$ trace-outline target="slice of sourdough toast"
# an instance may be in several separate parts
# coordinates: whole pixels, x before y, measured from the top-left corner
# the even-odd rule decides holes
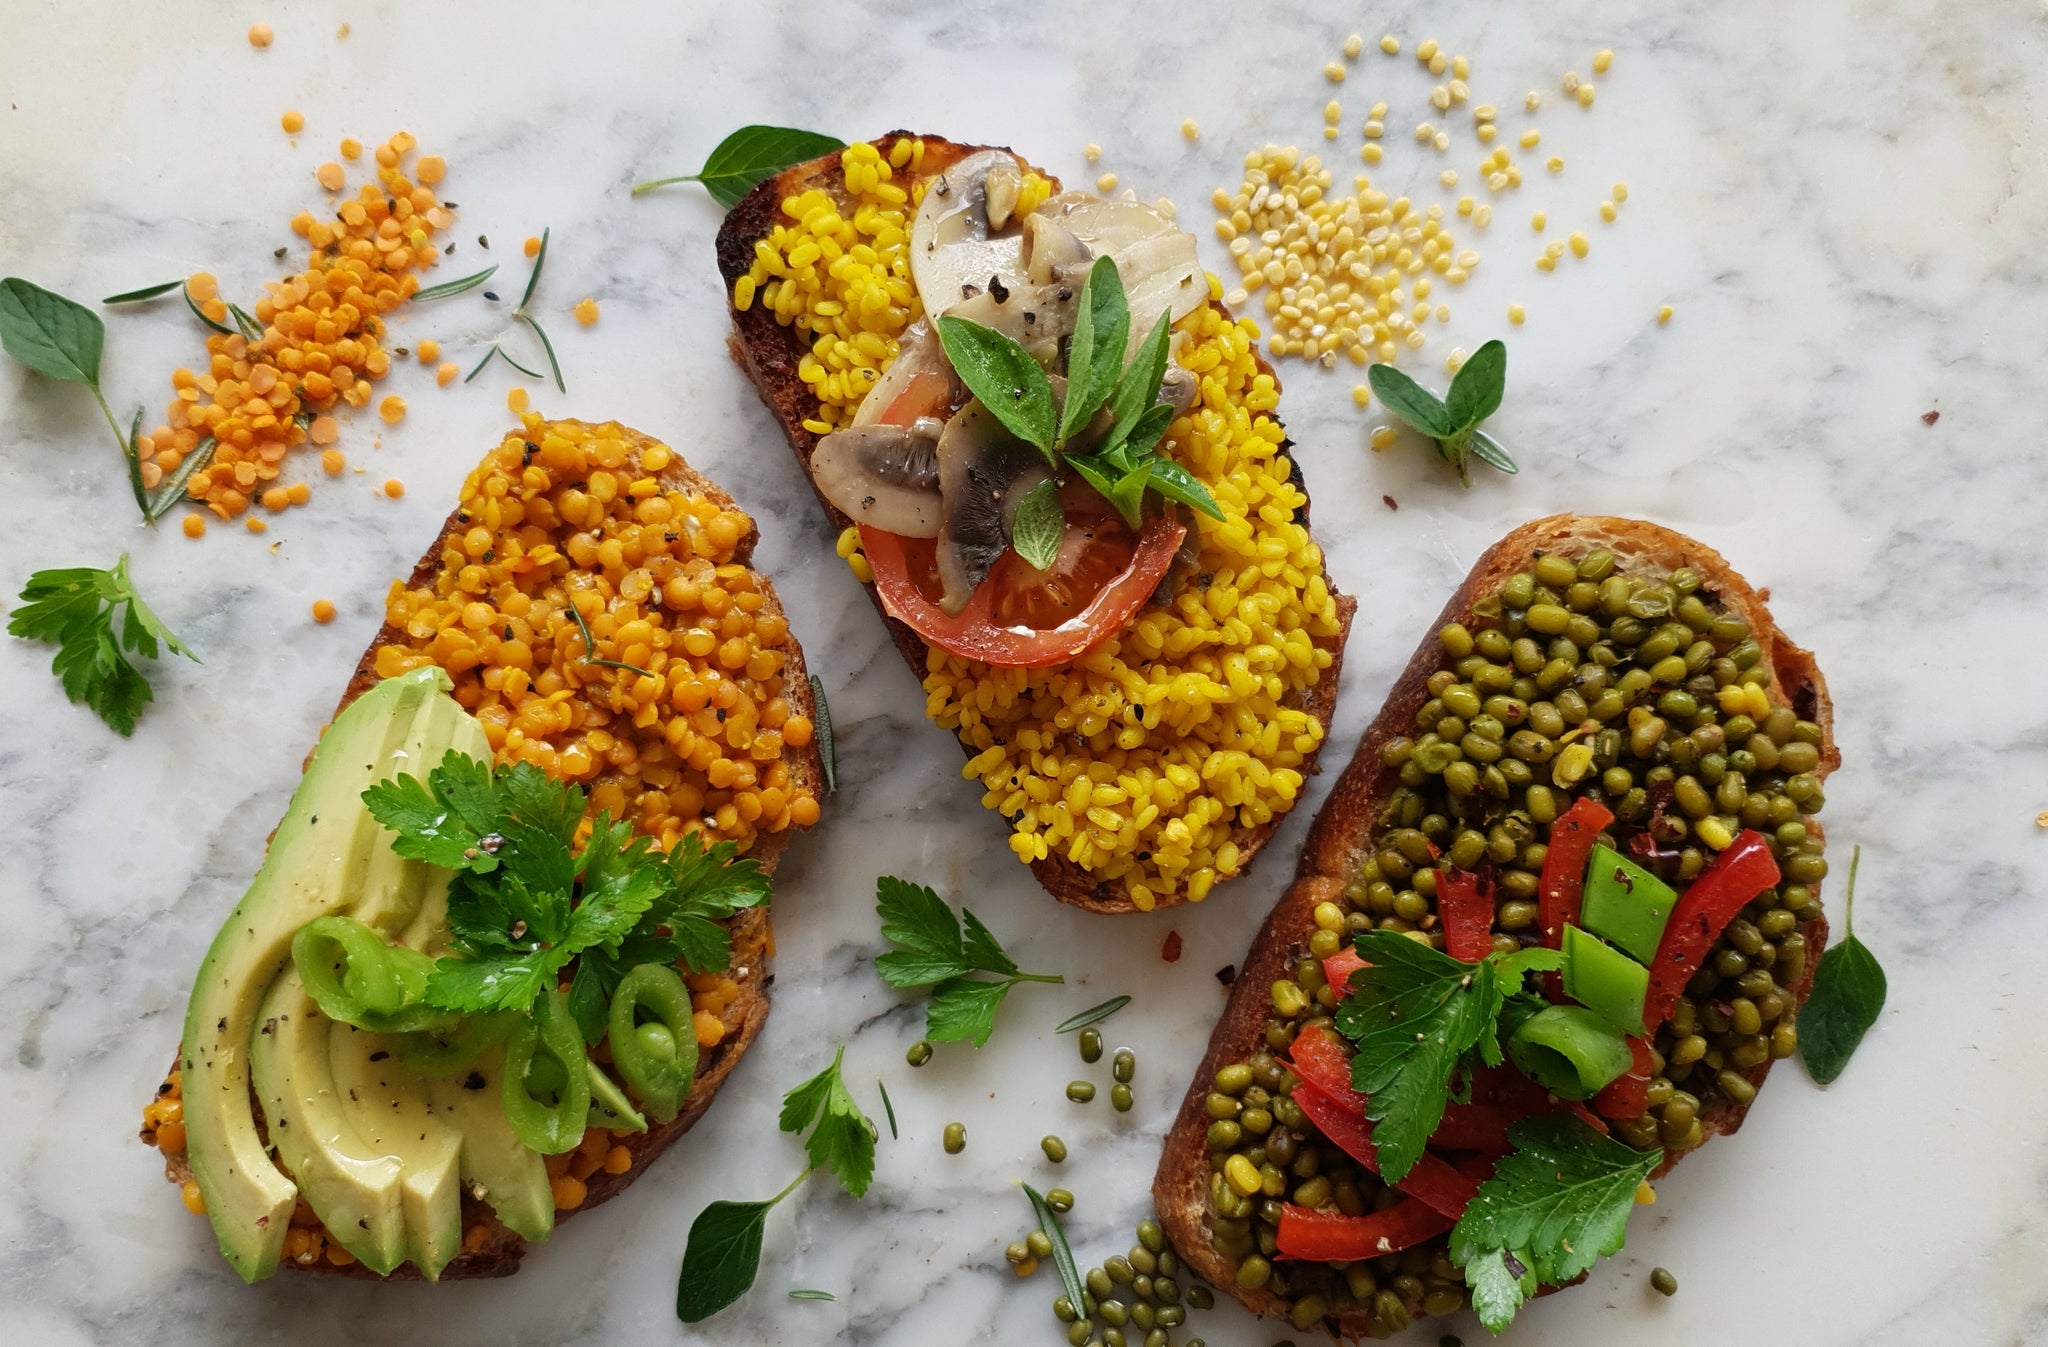
[[[701,1118],[762,1027],[768,1011],[770,930],[767,908],[741,909],[726,923],[733,947],[729,977],[736,993],[717,1013],[721,1028],[717,1043],[702,1048],[690,1094],[674,1120],[610,1139],[629,1153],[629,1166],[598,1166],[584,1179],[581,1202],[556,1210],[557,1224],[616,1196],[646,1172],[647,1166]],[[652,472],[643,467],[643,456],[658,446],[653,438],[623,427],[562,421],[533,424],[520,433],[533,446],[558,430],[579,441],[594,433],[623,443],[626,459],[613,473],[621,482],[651,478],[662,492],[705,501],[721,512],[740,509],[731,496],[663,445],[659,451],[666,462]],[[528,1242],[501,1223],[485,1202],[464,1196],[462,1252],[441,1271],[440,1279],[507,1276],[517,1271]],[[448,567],[464,556],[463,541],[479,523],[464,504],[457,505],[402,587],[409,591],[432,589]],[[783,657],[780,694],[794,715],[814,720],[816,709],[801,648],[792,630],[771,646]],[[343,690],[336,714],[380,680],[379,653],[389,646],[414,649],[402,623],[392,618],[364,652]],[[825,780],[815,739],[798,748],[784,741],[778,759],[789,775],[789,793],[822,799]],[[755,617],[786,620],[769,578],[750,569],[759,529],[751,527],[731,547],[730,564],[747,569],[761,598]],[[374,1280],[419,1280],[419,1271],[408,1262],[383,1279],[353,1260],[341,1266],[322,1256],[304,1260],[287,1256],[283,1267]],[[771,873],[794,829],[758,830],[743,851]],[[166,1178],[181,1185],[192,1177],[184,1152],[161,1146],[156,1125],[145,1126],[143,1140],[164,1150]],[[611,712],[611,678],[572,685],[571,696],[588,698]],[[458,688],[482,677],[480,669],[452,673]],[[571,528],[563,523],[557,526],[564,553]],[[168,1078],[158,1096],[174,1096],[177,1086]],[[671,533],[686,539],[688,529],[672,528]],[[687,557],[687,541],[675,545]],[[602,773],[584,784],[603,783]]]
[[[735,304],[734,287],[755,263],[756,245],[770,235],[785,200],[810,190],[823,191],[842,206],[849,204],[840,152],[792,167],[758,185],[730,211],[717,237],[717,257],[734,323],[730,349],[782,430],[806,476],[821,434],[805,423],[816,423],[821,405],[811,386],[800,377],[800,367],[810,349],[808,339],[793,326],[780,321],[765,303]],[[1056,850],[1030,864],[1036,878],[1059,901],[1100,913],[1123,913],[1187,902],[1186,886],[1142,904],[1133,901],[1122,882],[1112,882]],[[1337,614],[1336,631],[1315,641],[1331,659],[1316,682],[1293,695],[1289,704],[1313,717],[1327,732],[1337,691],[1343,649],[1356,603],[1324,575]],[[959,144],[937,137],[894,130],[870,143],[885,152],[900,140],[917,140],[922,147],[915,172],[926,179],[989,147]],[[930,668],[931,651],[914,630],[888,614],[874,586],[866,586],[896,648],[916,678],[923,679]],[[1284,818],[1284,808],[1263,823],[1236,822],[1231,834],[1238,858],[1231,874],[1241,874]],[[1291,440],[1278,446],[1287,456],[1289,480],[1303,500],[1296,516],[1304,529],[1308,526],[1307,490]],[[853,522],[820,494],[818,499],[838,531]],[[1271,378],[1272,370],[1253,345],[1251,353],[1260,373]],[[1303,773],[1317,771],[1314,752],[1300,764]],[[962,739],[963,751],[971,760],[979,750]],[[1032,168],[1047,180],[1057,193],[1058,181]],[[1190,578],[1181,583],[1206,583],[1206,577]],[[1227,315],[1219,300],[1210,306]]]
[[[1534,520],[1508,533],[1481,556],[1425,634],[1312,824],[1293,883],[1271,911],[1238,969],[1228,1000],[1165,1142],[1153,1190],[1160,1223],[1187,1266],[1261,1316],[1287,1313],[1288,1301],[1265,1286],[1247,1290],[1236,1284],[1237,1262],[1215,1249],[1206,1103],[1218,1070],[1264,1050],[1275,981],[1292,978],[1317,928],[1314,914],[1319,903],[1341,902],[1388,827],[1381,818],[1401,778],[1382,758],[1390,742],[1414,732],[1417,714],[1431,696],[1428,679],[1451,662],[1436,634],[1454,621],[1479,629],[1472,607],[1542,555],[1554,552],[1574,560],[1597,547],[1613,551],[1616,574],[1663,574],[1687,566],[1703,577],[1698,593],[1725,614],[1744,620],[1773,679],[1773,697],[1821,730],[1816,777],[1823,778],[1838,765],[1828,688],[1810,653],[1792,643],[1774,623],[1760,595],[1714,550],[1654,523],[1610,517],[1560,515]],[[1825,916],[1815,915],[1798,925],[1807,950],[1803,970],[1784,990],[1795,1008],[1805,1001],[1827,932]],[[1750,1106],[1724,1093],[1710,1092],[1698,1116],[1702,1139],[1737,1130]],[[1366,1337],[1373,1320],[1365,1308],[1328,1312],[1320,1325],[1341,1340]],[[1751,1087],[1760,1086],[1772,1065],[1769,1057],[1740,1073]],[[1653,1177],[1659,1177],[1690,1151],[1671,1151]],[[1818,820],[1804,819],[1810,836],[1821,837]]]

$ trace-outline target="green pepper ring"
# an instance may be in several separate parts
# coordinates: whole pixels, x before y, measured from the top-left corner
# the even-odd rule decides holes
[[[673,1120],[688,1096],[699,1059],[688,990],[675,969],[659,964],[640,964],[623,976],[608,1009],[608,1034],[613,1063],[647,1113],[663,1124]],[[666,1031],[669,1039],[644,1031],[657,1025]],[[642,1025],[637,1017],[642,1010],[650,1015],[649,1023]]]

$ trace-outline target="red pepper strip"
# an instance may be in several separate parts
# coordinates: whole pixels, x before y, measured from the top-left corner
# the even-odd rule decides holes
[[[1359,1116],[1348,1113],[1341,1104],[1304,1079],[1292,1092],[1292,1099],[1319,1132],[1373,1172],[1378,1173],[1376,1148],[1371,1138],[1371,1125]],[[1465,1176],[1434,1153],[1424,1151],[1406,1176],[1393,1186],[1455,1220],[1477,1193],[1478,1182]]]
[[[1413,1197],[1368,1215],[1350,1216],[1336,1211],[1320,1212],[1285,1203],[1275,1239],[1280,1258],[1332,1262],[1364,1260],[1403,1250],[1447,1232],[1456,1222]]]
[[[1723,930],[1747,903],[1778,882],[1781,872],[1762,834],[1746,829],[1680,894],[1650,967],[1649,987],[1645,997],[1644,1025],[1652,1033],[1669,1017],[1678,998]]]
[[[1632,1063],[1629,1070],[1611,1082],[1593,1098],[1593,1110],[1603,1117],[1618,1119],[1641,1117],[1647,1110],[1647,1090],[1652,1074],[1653,1063],[1648,1036],[1635,1036],[1628,1039],[1632,1054]]]
[[[1540,916],[1546,948],[1561,948],[1563,926],[1579,924],[1585,870],[1599,832],[1613,822],[1613,813],[1599,802],[1581,798],[1553,823],[1540,879]]]
[[[1366,1097],[1352,1089],[1351,1052],[1336,1035],[1327,1029],[1318,1026],[1304,1030],[1297,1035],[1291,1050],[1292,1065],[1296,1075],[1312,1085],[1333,1103],[1355,1118],[1363,1118]]]
[[[1454,1102],[1447,1105],[1442,1121],[1429,1140],[1432,1146],[1443,1149],[1500,1152],[1510,1149],[1507,1133],[1509,1124],[1529,1115],[1530,1110],[1511,1108],[1503,1105],[1478,1103],[1462,1104]]]
[[[1609,1135],[1610,1130],[1606,1121],[1583,1103],[1578,1101],[1560,1101],[1565,1108],[1594,1130],[1602,1135]],[[1643,1110],[1639,1108],[1636,1114],[1620,1116],[1639,1116]]]
[[[1446,937],[1446,950],[1452,957],[1473,964],[1485,958],[1492,949],[1491,928],[1495,914],[1490,892],[1482,890],[1478,876],[1474,872],[1443,868],[1438,874],[1436,895]]]
[[[1356,951],[1355,946],[1347,946],[1322,960],[1326,981],[1337,993],[1340,999],[1349,993],[1351,976],[1355,971],[1371,966]]]

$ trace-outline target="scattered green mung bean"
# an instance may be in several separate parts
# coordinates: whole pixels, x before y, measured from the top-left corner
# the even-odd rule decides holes
[[[906,1062],[913,1068],[921,1067],[929,1061],[933,1054],[933,1047],[928,1041],[920,1040],[911,1045],[906,1054]]]
[[[1078,1037],[1078,1049],[1083,1062],[1093,1063],[1099,1060],[1102,1055],[1104,1047],[1102,1035],[1099,1030],[1093,1027],[1087,1027],[1080,1031]]]
[[[1055,1213],[1064,1214],[1072,1209],[1074,1204],[1074,1196],[1070,1191],[1062,1188],[1053,1188],[1045,1193],[1047,1204]]]
[[[1134,1096],[1130,1086],[1121,1082],[1112,1086],[1110,1097],[1113,1108],[1118,1112],[1129,1112],[1133,1106]]]
[[[957,1155],[964,1150],[966,1143],[966,1130],[963,1123],[955,1121],[947,1124],[944,1129],[942,1139],[943,1147],[946,1153]]]
[[[1064,1162],[1068,1153],[1066,1144],[1057,1136],[1049,1134],[1041,1139],[1041,1149],[1049,1161],[1056,1164]]]
[[[1135,1054],[1130,1048],[1118,1048],[1112,1059],[1112,1074],[1117,1083],[1129,1084],[1134,1078],[1136,1062]]]
[[[1092,1101],[1096,1093],[1096,1086],[1090,1081],[1078,1079],[1069,1083],[1065,1089],[1066,1098],[1077,1103],[1086,1103]]]
[[[1650,1275],[1650,1286],[1660,1294],[1667,1297],[1675,1295],[1678,1285],[1675,1275],[1665,1268],[1660,1266],[1653,1269]]]

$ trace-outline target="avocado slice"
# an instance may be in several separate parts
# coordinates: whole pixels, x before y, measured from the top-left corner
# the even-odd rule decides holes
[[[546,1240],[555,1222],[555,1206],[543,1156],[527,1148],[513,1131],[501,1105],[499,1079],[504,1067],[503,1045],[493,1045],[470,1070],[428,1080],[424,1086],[441,1120],[461,1134],[460,1172],[462,1182],[471,1195],[489,1204],[500,1222],[528,1240]]]
[[[433,885],[426,866],[397,859],[386,834],[361,804],[360,792],[397,769],[425,772],[451,748],[488,757],[481,727],[445,694],[453,686],[444,671],[427,668],[379,683],[338,715],[317,746],[252,885],[219,932],[201,965],[186,1015],[181,1060],[189,1161],[223,1254],[247,1281],[269,1276],[277,1265],[300,1188],[273,1163],[251,1107],[250,1053],[269,992],[289,963],[291,939],[302,925],[318,916],[394,904],[386,930],[411,919]]]
[[[464,1139],[435,1114],[425,1083],[401,1066],[391,1052],[385,1036],[329,1022],[328,1058],[343,1117],[369,1150],[393,1157],[399,1169],[397,1189],[403,1216],[403,1261],[411,1261],[428,1280],[435,1280],[446,1263],[461,1249],[461,1220],[459,1154]],[[325,1219],[324,1192],[308,1184],[309,1198]]]

